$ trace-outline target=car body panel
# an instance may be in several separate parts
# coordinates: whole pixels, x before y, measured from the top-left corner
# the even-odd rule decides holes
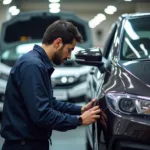
[[[150,38],[149,33],[150,29],[148,20],[150,20],[150,14],[140,14],[130,15],[126,14],[126,15],[121,16],[113,26],[110,33],[108,38],[104,47],[103,56],[108,61],[104,62],[105,69],[104,73],[99,67],[93,67],[93,70],[88,75],[87,82],[89,93],[87,101],[88,103],[92,97],[98,99],[94,105],[99,105],[104,113],[106,114],[108,120],[105,120],[106,126],[100,122],[100,120],[86,128],[87,141],[90,143],[90,148],[94,150],[104,149],[105,150],[120,150],[124,149],[133,150],[150,150],[150,116],[149,112],[150,94],[150,87],[149,70],[150,60],[147,54],[149,51],[149,47],[150,41],[144,44],[145,49],[141,45],[143,43],[139,43],[139,45],[134,45],[136,40],[136,42],[141,42],[137,37],[136,32],[134,34],[133,29],[139,29],[135,26],[132,26],[131,22],[141,23],[140,25],[144,24],[145,26],[144,28],[140,27],[145,31],[143,33],[138,31],[137,32],[141,37],[142,41],[146,38]],[[137,111],[137,107],[134,112],[131,111],[130,113],[120,108],[122,107],[127,108],[132,106],[136,106],[140,103],[138,106],[142,111]],[[130,47],[130,51],[136,55],[127,55],[123,59],[123,50],[128,50],[126,46]],[[127,98],[119,98],[123,95],[127,95]],[[138,54],[141,49],[142,51],[142,55]],[[131,37],[126,37],[128,36],[124,33],[128,33]],[[119,94],[118,99],[115,96],[115,94]],[[121,101],[126,101],[123,106]],[[144,22],[144,20],[147,24],[147,29]],[[126,24],[130,25],[125,29]],[[109,93],[113,97],[108,97]],[[123,43],[127,42],[127,46]],[[135,103],[129,104],[131,101]],[[137,19],[142,19],[141,22]],[[140,45],[140,48],[136,47]],[[92,61],[91,64],[95,64]],[[146,110],[144,113],[144,108]]]

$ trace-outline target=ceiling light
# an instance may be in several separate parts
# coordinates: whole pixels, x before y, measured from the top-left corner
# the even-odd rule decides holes
[[[117,10],[118,9],[114,6],[111,5],[107,6],[107,9],[113,12],[116,12]]]
[[[60,11],[60,9],[58,8],[56,9],[52,8],[48,10],[50,11],[48,12],[53,13],[59,13]]]
[[[19,14],[20,13],[20,9],[16,9],[12,12],[10,12],[12,13],[10,14],[14,16]]]
[[[15,6],[11,6],[9,9],[9,11],[10,13],[17,9],[17,7]]]
[[[94,28],[98,25],[92,20],[90,22],[89,20],[89,24],[88,22],[90,28]]]
[[[7,5],[11,3],[13,1],[11,0],[4,0],[3,3],[5,5]]]
[[[133,0],[125,0],[123,1],[131,2]]]
[[[99,22],[101,22],[105,20],[106,20],[106,16],[103,14],[100,13],[98,14],[93,18],[95,19]]]
[[[49,0],[49,2],[53,3],[57,3],[61,1],[59,0]]]
[[[106,8],[105,8],[104,12],[107,14],[111,15],[115,13],[111,11]]]
[[[115,14],[113,13],[117,11],[117,8],[115,6],[109,5],[110,6],[106,6],[108,7],[104,9],[104,12],[107,14],[111,14],[109,15]]]
[[[49,3],[49,8],[52,9],[59,9],[60,7],[60,3],[51,3],[50,5]]]

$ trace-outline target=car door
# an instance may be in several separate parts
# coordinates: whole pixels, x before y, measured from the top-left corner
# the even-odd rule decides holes
[[[107,109],[106,102],[104,98],[105,97],[105,93],[103,91],[103,86],[106,82],[107,84],[108,79],[110,76],[110,72],[108,68],[109,68],[109,66],[105,72],[100,71],[97,67],[97,72],[95,72],[99,78],[98,77],[96,81],[97,87],[95,96],[97,100],[97,101],[95,105],[100,105],[100,107],[104,112]],[[107,149],[107,144],[108,138],[107,134],[105,130],[105,126],[98,121],[96,123],[92,125],[93,133],[92,131],[93,143],[93,149],[97,149],[97,150],[101,148],[104,150]],[[114,24],[112,28],[107,41],[104,48],[103,56],[105,57],[107,66],[111,65],[111,59],[114,51],[114,47],[117,33],[118,31],[117,24],[118,23]]]

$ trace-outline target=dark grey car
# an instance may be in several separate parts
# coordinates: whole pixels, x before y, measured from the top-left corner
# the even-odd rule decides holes
[[[120,16],[116,23],[112,25],[111,31],[105,45],[103,53],[99,48],[93,48],[80,51],[76,54],[76,61],[80,64],[88,65],[93,66],[88,76],[88,88],[87,101],[94,97],[98,98],[95,105],[100,105],[105,115],[101,118],[102,122],[98,121],[94,124],[88,127],[86,131],[87,145],[87,149],[102,150],[150,150],[150,14],[143,14],[127,15]]]

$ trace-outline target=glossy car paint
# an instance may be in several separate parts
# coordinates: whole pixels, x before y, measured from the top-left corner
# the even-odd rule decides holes
[[[150,72],[149,68],[150,64],[150,59],[146,59],[126,60],[121,60],[120,58],[121,48],[123,40],[123,32],[124,22],[129,19],[144,18],[150,19],[150,14],[141,14],[137,15],[124,15],[121,17],[119,19],[113,27],[110,34],[104,49],[103,55],[107,60],[105,64],[107,66],[105,72],[102,71],[101,68],[93,67],[90,72],[88,76],[88,89],[87,102],[94,97],[98,99],[95,105],[100,105],[101,109],[104,111],[107,116],[108,121],[107,124],[107,131],[98,120],[95,124],[91,125],[86,129],[87,147],[89,149],[100,150],[98,149],[117,150],[149,150],[150,148],[150,114],[139,114],[129,113],[122,111],[116,111],[110,107],[108,103],[107,96],[110,93],[116,93],[129,94],[141,97],[145,97],[150,101],[150,80],[149,78]]]

